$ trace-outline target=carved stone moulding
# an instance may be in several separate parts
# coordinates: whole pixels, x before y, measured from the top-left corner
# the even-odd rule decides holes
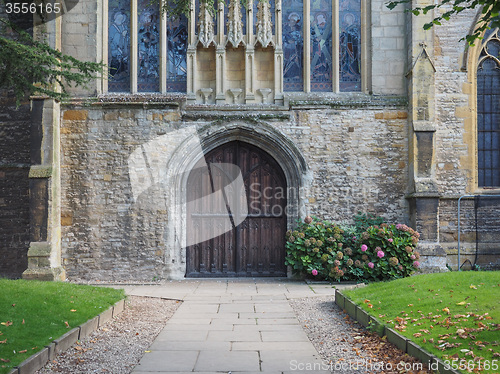
[[[213,17],[206,3],[200,0],[200,4],[199,19],[197,24],[198,26],[198,42],[201,43],[204,48],[208,48],[212,43],[215,45],[215,41],[214,26]]]

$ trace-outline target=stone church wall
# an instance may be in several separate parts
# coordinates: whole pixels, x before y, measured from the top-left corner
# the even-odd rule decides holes
[[[29,104],[24,103],[20,108],[16,109],[14,97],[3,97],[0,91],[0,216],[0,277],[20,278],[27,265],[27,259],[26,255],[28,250],[30,237],[29,226],[29,180],[28,176],[30,164],[30,115]]]
[[[151,187],[134,202],[129,170],[129,158],[133,151],[159,137],[179,129],[193,127],[220,126],[233,120],[226,113],[218,112],[209,113],[198,108],[187,111],[176,109],[143,109],[133,105],[109,105],[89,107],[67,106],[62,115],[61,139],[62,155],[61,169],[62,187],[62,232],[63,262],[69,278],[103,280],[136,279],[150,280],[156,277],[168,277],[168,263],[184,259],[172,255],[166,227],[180,217],[168,217],[165,200],[160,188]],[[258,118],[283,134],[283,141],[290,139],[304,156],[309,170],[302,183],[301,197],[305,202],[300,215],[311,214],[341,222],[349,222],[358,210],[381,214],[390,222],[408,222],[408,209],[405,199],[407,168],[406,162],[407,146],[406,113],[404,106],[386,105],[367,105],[357,108],[295,108],[289,111],[263,110],[246,115],[238,113],[238,121],[251,123]],[[175,265],[182,270],[183,263]]]

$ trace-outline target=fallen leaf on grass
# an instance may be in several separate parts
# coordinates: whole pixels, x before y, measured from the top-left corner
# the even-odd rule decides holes
[[[6,344],[7,340],[8,339],[4,339],[6,340],[0,341],[0,344]]]
[[[14,323],[12,321],[8,321],[6,322],[1,322],[0,324],[6,326],[10,326]]]
[[[469,287],[471,289],[477,289],[477,287],[471,284]]]
[[[64,323],[65,323],[67,329],[68,327],[69,329],[69,324],[66,320]]]
[[[25,350],[19,351],[18,353],[22,354],[23,353],[27,353],[27,352],[26,348]]]
[[[11,361],[7,359],[0,358],[0,361],[7,363]]]
[[[76,312],[78,310],[74,309],[71,309],[70,312]]]

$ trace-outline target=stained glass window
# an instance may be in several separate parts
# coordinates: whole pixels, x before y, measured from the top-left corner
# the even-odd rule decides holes
[[[310,28],[311,38],[311,49],[310,53],[311,65],[311,91],[332,91],[332,5],[331,1],[325,0],[311,0]]]
[[[108,37],[109,37],[108,48],[108,61],[109,69],[108,92],[125,92],[130,91],[130,0],[109,0],[109,16],[108,20],[109,24]]]
[[[137,92],[152,92],[159,91],[159,56],[160,38],[159,31],[160,27],[159,22],[160,18],[159,7],[151,4],[150,0],[139,0],[138,5],[138,83]]]
[[[478,185],[481,187],[500,187],[500,64],[497,57],[500,56],[500,42],[499,33],[498,29],[493,31],[489,31],[485,37],[482,51],[479,58],[479,63],[477,73],[477,116],[478,138]]]
[[[303,91],[303,2],[298,0],[283,0],[282,34],[283,52],[283,85],[284,91]]]
[[[188,40],[188,19],[184,16],[179,16],[181,17],[170,18],[167,23],[167,36],[168,44],[167,48],[168,54],[168,67],[167,90],[173,92],[186,92],[187,74],[187,63],[186,56]]]
[[[339,63],[340,67],[339,78],[339,85],[340,91],[360,91],[361,89],[361,8],[360,0],[340,0],[339,5],[340,9],[339,13],[340,31],[339,41],[340,47]]]

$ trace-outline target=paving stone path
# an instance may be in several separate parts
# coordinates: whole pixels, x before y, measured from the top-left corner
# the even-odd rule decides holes
[[[317,370],[311,371],[298,369],[321,368],[321,360],[316,350],[307,337],[287,300],[294,298],[334,295],[335,289],[325,284],[308,284],[296,281],[272,279],[226,279],[222,280],[189,280],[177,282],[170,282],[160,286],[125,286],[128,295],[163,297],[184,300],[178,309],[136,367],[133,373],[137,374],[154,373],[238,373],[329,373],[329,371]]]

